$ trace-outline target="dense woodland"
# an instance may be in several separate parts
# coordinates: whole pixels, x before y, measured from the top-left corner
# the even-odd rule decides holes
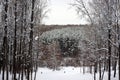
[[[76,9],[75,10],[78,14],[83,16],[88,20],[89,24],[85,25],[43,25],[42,22],[43,20],[46,16],[49,10],[48,7],[48,1],[46,0],[0,0],[0,75],[2,75],[2,78],[0,80],[19,80],[23,80],[26,78],[28,80],[35,80],[38,67],[46,67],[50,68],[54,70],[58,70],[60,66],[70,66],[81,67],[81,66],[90,68],[90,73],[94,73],[94,80],[96,80],[96,73],[99,73],[99,80],[103,80],[104,72],[107,71],[108,73],[108,80],[111,80],[111,73],[112,69],[114,72],[114,76],[119,75],[119,79],[117,80],[120,80],[120,1],[118,0],[92,0],[88,1],[78,0],[73,0],[75,1],[69,5]],[[12,75],[11,79],[8,76]],[[83,67],[83,72],[85,72],[84,69]],[[118,69],[118,74],[117,73],[116,75],[117,71]],[[32,74],[35,73],[34,75]]]
[[[0,0],[0,20],[1,18],[0,25],[0,62],[0,73],[2,73],[2,79],[0,80],[9,80],[9,73],[13,75],[12,80],[16,80],[20,79],[23,80],[23,78],[25,75],[27,80],[33,79],[32,78],[32,74],[34,70],[35,72],[37,68],[36,65],[36,60],[37,62],[36,54],[33,53],[34,47],[33,48],[34,38],[34,26],[39,24],[42,23],[38,21],[42,21],[36,18],[38,18],[39,17],[41,19],[46,13],[46,11],[41,9],[45,9],[47,5],[46,2],[48,1],[38,0]],[[15,74],[19,74],[19,76],[17,79],[17,75]],[[6,73],[6,78],[5,76]],[[38,4],[39,3],[41,4]]]

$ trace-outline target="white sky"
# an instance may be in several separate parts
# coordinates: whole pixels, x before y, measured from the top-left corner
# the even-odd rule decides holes
[[[85,20],[80,18],[77,14],[75,10],[74,8],[73,10],[72,6],[71,8],[69,4],[73,1],[71,0],[49,0],[51,1],[50,4],[49,9],[50,7],[50,13],[49,11],[48,17],[45,22],[47,24],[85,24],[86,23]]]

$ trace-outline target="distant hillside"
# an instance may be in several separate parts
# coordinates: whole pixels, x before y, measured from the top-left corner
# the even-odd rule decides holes
[[[69,27],[89,27],[89,25],[40,25],[42,26],[37,26],[35,27],[35,31],[40,30],[38,31],[43,32],[49,31],[55,29],[59,29]],[[36,30],[36,29],[37,29],[38,30]]]
[[[39,66],[43,66],[45,65],[49,67],[55,65],[52,63],[55,63],[53,59],[55,56],[58,63],[57,65],[62,65],[77,66],[81,64],[79,63],[77,63],[78,59],[77,57],[84,52],[85,53],[89,53],[84,49],[88,49],[86,48],[90,45],[86,45],[92,40],[89,38],[93,38],[90,36],[92,35],[91,32],[91,27],[88,25],[41,25],[43,26],[35,27],[35,28],[37,32],[35,32],[40,34],[38,35],[37,33],[35,36],[35,38],[39,38],[39,40],[38,40],[40,44],[39,45],[40,50],[42,54],[39,54],[42,56],[38,59],[40,59],[42,65]],[[46,62],[47,64],[43,63]]]
[[[55,40],[56,41],[57,39],[57,41],[61,39],[66,40],[66,39],[75,40],[79,40],[77,41],[82,40],[89,40],[87,39],[88,37],[88,36],[85,31],[84,28],[85,27],[76,27],[72,26],[74,27],[67,27],[59,29],[55,29],[48,31],[44,32],[40,37],[40,38],[44,43],[44,41],[51,42]]]

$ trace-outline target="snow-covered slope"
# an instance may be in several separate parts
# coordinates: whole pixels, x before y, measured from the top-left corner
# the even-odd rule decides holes
[[[85,35],[85,31],[83,29],[85,28],[77,27],[66,27],[68,28],[56,29],[49,31],[43,33],[40,37],[41,41],[45,42],[43,41],[48,40],[46,41],[50,42],[54,40],[61,39],[59,38],[65,39],[66,38],[80,40],[85,40],[88,38],[86,36],[88,35]]]

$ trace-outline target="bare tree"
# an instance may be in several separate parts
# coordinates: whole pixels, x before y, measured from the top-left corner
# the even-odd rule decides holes
[[[46,14],[43,15],[43,14],[37,19],[35,19],[35,13],[36,13],[38,9],[35,9],[36,4],[38,5],[40,4],[37,4],[36,0],[0,0],[0,26],[1,24],[0,29],[0,49],[0,72],[2,72],[2,76],[1,80],[9,80],[9,72],[13,73],[12,74],[12,79],[14,80],[18,79],[19,80],[23,80],[25,75],[27,79],[28,80],[33,79],[32,77],[33,69],[34,65],[33,67],[34,60],[33,59],[35,55],[33,54],[34,48],[33,44],[35,44],[34,41],[34,36],[33,31],[34,33],[34,28],[36,20],[38,21],[39,18],[42,18],[41,20],[44,18],[42,17]],[[43,5],[45,4],[40,2],[41,5]],[[16,75],[18,72],[19,76]],[[45,8],[43,9],[42,7],[42,12]],[[6,73],[6,78],[5,76]]]
[[[103,48],[107,48],[105,49],[109,51],[108,52],[107,54],[105,53],[104,57],[108,58],[108,65],[104,64],[107,66],[106,67],[108,66],[108,80],[111,80],[111,67],[113,63],[114,60],[117,60],[113,57],[118,57],[117,53],[119,53],[119,46],[115,44],[119,44],[119,16],[120,16],[119,13],[120,12],[119,9],[120,1],[118,0],[92,0],[89,2],[90,6],[84,4],[88,1],[76,0],[74,1],[76,2],[72,5],[75,6],[77,8],[77,12],[80,12],[87,15],[89,18],[91,23],[92,21],[94,25],[94,27],[95,27],[93,31],[94,31],[95,35],[94,34],[95,38],[94,41],[97,45],[95,49],[98,48],[98,49]],[[111,53],[115,50],[116,48],[116,50],[115,54]],[[99,55],[99,58],[103,57],[101,56],[103,55]],[[116,30],[115,31],[114,26],[116,26]],[[115,37],[114,40],[112,38],[116,36],[116,40]],[[89,6],[90,8],[91,9],[86,8]],[[101,54],[101,51],[98,52]],[[99,79],[101,80],[101,78]],[[115,56],[112,56],[113,55]],[[116,71],[115,72],[116,74]]]
[[[43,24],[44,19],[47,17],[47,13],[49,12],[48,6],[49,0],[36,0],[35,5],[35,9],[33,10],[35,10],[34,14],[34,18],[35,20],[34,21],[36,22],[34,22],[36,26],[38,26],[42,24]]]

